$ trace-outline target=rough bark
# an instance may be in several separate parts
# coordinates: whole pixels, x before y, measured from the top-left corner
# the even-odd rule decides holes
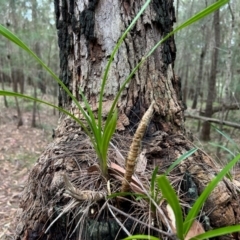
[[[98,178],[99,189],[105,191],[102,176],[95,176],[91,169],[96,167],[97,160],[88,139],[77,124],[67,118],[61,118],[54,140],[42,154],[30,173],[20,206],[22,209],[15,239],[76,239],[77,231],[71,237],[69,234],[77,224],[77,219],[70,215],[63,216],[46,232],[53,219],[59,215],[61,208],[67,204],[70,199],[64,195],[65,187],[63,174],[67,175],[70,180],[75,183],[80,179],[84,184],[83,190],[90,190],[86,187],[93,182],[93,178]],[[118,132],[113,140],[125,157],[130,144],[132,135],[141,117],[153,100],[156,102],[155,113],[144,139],[142,147],[145,151],[148,162],[147,168],[151,171],[157,165],[161,172],[183,153],[192,148],[192,144],[184,137],[184,129],[183,114],[180,96],[180,83],[174,74],[173,67],[176,51],[173,37],[154,53],[138,71],[131,82],[122,95],[118,107],[119,111]],[[140,9],[144,1],[111,1],[107,0],[91,1],[77,1],[55,0],[55,6],[60,52],[61,79],[79,100],[79,87],[83,90],[93,109],[97,110],[97,104],[102,75],[111,51],[118,40],[122,32]],[[120,86],[133,68],[147,51],[165,34],[171,30],[175,18],[174,14],[173,1],[153,1],[152,5],[146,10],[124,42],[114,60],[105,93],[103,117],[107,115],[110,105]],[[224,194],[224,198],[218,199],[217,205],[222,207],[215,209],[210,208],[218,195],[214,195],[209,201],[206,210],[210,215],[212,227],[237,223],[239,214],[234,206],[236,200],[223,181],[220,187],[216,190],[218,194]],[[175,170],[183,176],[186,171],[190,172],[201,193],[201,191],[214,175],[217,170],[211,160],[200,151]],[[114,239],[119,229],[113,220],[102,217],[95,221],[94,209],[90,208],[89,213],[84,226],[87,234],[80,239]],[[59,101],[61,106],[69,108],[77,115],[79,114],[67,95],[61,90]],[[109,150],[109,161],[119,164],[118,153],[113,149]],[[146,219],[148,226],[152,225],[150,220]],[[91,228],[92,222],[95,222],[95,229]],[[224,218],[220,217],[225,214],[225,208],[228,212]],[[82,206],[81,209],[88,209],[89,206]],[[118,240],[123,236],[121,231]],[[79,228],[84,224],[82,221]],[[89,237],[91,231],[93,236]]]
[[[86,7],[80,0],[77,7],[69,5],[69,13],[68,15],[64,0],[61,7],[62,13],[58,4],[56,7],[58,35],[59,36],[60,56],[61,78],[66,85],[69,86],[75,96],[79,98],[79,87],[83,90],[95,110],[98,100],[98,96],[104,69],[113,48],[133,17],[140,9],[142,1],[131,3],[125,1],[121,4],[117,2],[113,5],[111,1],[97,2],[93,1]],[[176,51],[173,37],[153,54],[135,75],[133,79],[122,95],[119,108],[120,114],[118,128],[124,130],[126,125],[134,126],[139,120],[152,101],[155,100],[158,106],[155,110],[158,114],[158,119],[161,119],[162,124],[157,124],[158,129],[164,128],[164,124],[168,125],[170,119],[176,129],[180,129],[182,121],[181,107],[176,94],[174,87],[178,88],[178,83],[174,78],[173,67]],[[126,38],[113,62],[105,91],[104,114],[107,115],[109,105],[119,89],[120,86],[133,68],[141,59],[161,37],[172,29],[171,23],[175,20],[172,2],[161,4],[157,1],[153,1],[153,5],[145,12],[131,32]],[[60,96],[60,105],[65,106],[69,104],[66,94],[62,92]],[[94,15],[94,19],[89,18]],[[167,110],[171,107],[171,111]]]

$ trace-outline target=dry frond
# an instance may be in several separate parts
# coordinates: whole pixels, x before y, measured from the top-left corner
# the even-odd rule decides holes
[[[128,155],[125,162],[125,170],[124,178],[122,182],[122,186],[121,191],[124,192],[128,192],[130,188],[130,183],[132,179],[132,175],[134,174],[135,164],[136,166],[136,160],[138,156],[140,151],[141,143],[143,137],[146,129],[152,116],[154,109],[153,107],[155,103],[155,101],[153,101],[150,106],[148,110],[147,110],[142,118],[136,131],[134,135],[132,143],[129,150]]]

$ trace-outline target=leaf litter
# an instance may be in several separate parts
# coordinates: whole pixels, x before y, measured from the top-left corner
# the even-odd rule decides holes
[[[42,118],[42,125],[38,128],[31,128],[31,120],[32,112],[24,112],[23,117],[24,125],[18,128],[17,127],[17,121],[16,110],[9,108],[5,108],[1,109],[0,124],[0,200],[0,240],[5,239],[13,239],[14,234],[16,227],[16,220],[21,193],[26,183],[28,174],[31,167],[36,161],[41,152],[43,151],[48,143],[52,141],[51,134],[52,136],[52,128],[56,127],[58,116],[54,116],[50,110],[43,109],[37,119],[38,125]]]

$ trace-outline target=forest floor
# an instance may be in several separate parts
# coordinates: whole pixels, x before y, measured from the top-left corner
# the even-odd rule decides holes
[[[0,240],[13,239],[16,226],[16,217],[20,200],[21,193],[26,182],[29,171],[31,167],[37,160],[41,153],[52,139],[52,129],[56,128],[57,124],[58,114],[53,116],[53,110],[40,106],[36,119],[38,126],[37,128],[32,128],[31,125],[32,113],[30,109],[32,103],[28,103],[28,107],[22,104],[24,125],[18,128],[17,127],[17,112],[14,107],[4,108],[1,99],[0,104],[0,184]]]

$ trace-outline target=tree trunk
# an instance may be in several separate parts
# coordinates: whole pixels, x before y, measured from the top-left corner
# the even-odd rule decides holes
[[[5,90],[5,86],[6,78],[4,78],[4,76],[3,72],[0,71],[0,77],[2,90]],[[6,96],[3,96],[4,100],[4,105],[7,109],[8,108],[8,104]],[[2,67],[3,65],[3,58],[0,58],[0,63]]]
[[[25,70],[24,64],[21,69],[18,70],[18,78],[19,90],[21,94],[24,94],[25,81],[24,68]],[[20,59],[24,59],[23,57],[23,53],[19,48],[19,52],[18,53],[20,57]]]
[[[19,79],[23,76],[22,71],[18,70],[14,64],[14,54],[16,54],[12,51],[12,47],[10,45],[9,48],[9,52],[11,53],[9,56],[9,63],[11,70],[11,75],[13,90],[14,92],[18,92],[18,85]],[[13,25],[14,29],[17,29],[17,25],[16,12],[16,4],[14,0],[11,0],[10,2],[11,12],[12,10],[11,18],[12,16]],[[17,111],[18,120],[17,127],[19,127],[23,125],[23,122],[21,109],[19,103],[18,98],[15,97],[15,100]]]
[[[227,120],[228,115],[229,111],[228,110],[225,114],[224,111],[226,109],[224,105],[230,104],[234,101],[232,92],[230,86],[231,83],[233,78],[233,72],[232,63],[233,53],[232,46],[233,48],[232,40],[235,24],[235,18],[234,14],[235,6],[233,1],[232,6],[232,8],[230,4],[228,6],[231,17],[231,23],[228,34],[227,33],[228,51],[226,62],[226,66],[225,73],[224,75],[226,80],[225,81],[224,86],[223,88],[225,92],[225,96],[221,96],[222,98],[222,112],[220,113],[220,117],[222,121]],[[216,153],[216,154],[220,159],[221,155],[221,149],[222,148],[218,147]],[[223,136],[220,134],[218,138],[219,145],[222,145],[221,141]],[[221,124],[219,128],[221,132],[222,130],[223,132],[223,124]],[[238,108],[239,110],[239,105]]]
[[[185,104],[185,108],[187,108],[188,92],[189,85],[188,82],[189,78],[188,80],[189,76],[189,70],[188,72],[189,68],[188,65],[184,68],[186,68],[184,78],[183,93],[183,104]]]
[[[106,190],[100,175],[96,175],[96,156],[88,139],[77,124],[68,118],[63,117],[55,133],[55,139],[42,154],[30,173],[20,206],[23,210],[20,216],[15,239],[78,239],[77,235],[85,228],[79,239],[114,239],[118,233],[117,239],[122,239],[124,235],[109,212],[106,212],[104,207],[107,203],[102,200],[77,208],[78,214],[73,213],[63,215],[52,225],[53,220],[60,214],[62,209],[72,199],[64,194],[66,181],[62,175],[66,175],[75,184],[81,180],[82,190],[90,191],[94,177],[97,188]],[[120,152],[125,156],[131,141],[132,136],[141,118],[153,100],[156,102],[154,115],[148,127],[142,146],[148,160],[148,168],[151,172],[157,164],[161,172],[179,156],[192,147],[188,140],[184,136],[183,110],[180,98],[180,87],[179,78],[175,78],[173,67],[176,51],[173,36],[155,52],[136,73],[130,83],[124,91],[118,105],[119,114],[117,127],[118,131],[113,140]],[[55,5],[60,53],[60,65],[61,69],[60,78],[80,102],[79,89],[83,90],[93,109],[97,110],[98,98],[102,75],[111,52],[123,32],[140,9],[145,1],[111,1],[107,0],[91,1],[87,4],[83,1],[62,1],[56,0]],[[109,75],[103,103],[103,118],[107,116],[110,105],[120,86],[134,67],[159,39],[171,30],[175,19],[174,14],[173,1],[153,1],[128,35],[114,59]],[[183,176],[186,171],[192,173],[200,192],[204,187],[214,175],[213,163],[203,153],[199,151],[176,171]],[[216,202],[214,195],[206,206],[213,227],[237,222],[233,210],[230,190],[228,190],[223,182],[218,192],[224,191],[225,197],[218,202],[222,208],[213,209],[211,204]],[[59,100],[59,105],[69,109],[77,116],[81,117],[78,111],[65,92],[61,88]],[[115,148],[110,148],[109,155],[109,162],[121,165],[118,153]],[[125,222],[122,216],[124,226],[130,231],[133,223],[130,218]],[[129,203],[125,203],[124,210],[131,215]],[[151,219],[146,218],[144,222],[150,227]],[[141,226],[137,226],[135,232],[139,232]],[[229,213],[223,218],[226,209]],[[111,184],[111,188],[119,183]],[[103,209],[101,215],[99,209]]]
[[[194,92],[194,96],[192,105],[192,109],[196,109],[197,108],[198,98],[201,92],[202,83],[203,73],[203,68],[205,56],[208,44],[208,37],[205,37],[205,40],[201,48],[201,51],[199,63],[199,67],[197,79],[195,91]],[[205,34],[208,35],[207,29]],[[205,25],[204,28],[207,28]]]
[[[214,14],[213,27],[214,25],[214,44],[212,52],[211,67],[211,72],[210,77],[208,83],[208,93],[205,111],[205,117],[212,117],[213,101],[214,103],[216,92],[216,87],[217,67],[218,55],[220,44],[220,29],[219,10],[217,10]],[[210,139],[210,134],[211,126],[209,122],[204,122],[202,128],[201,136],[201,140],[205,141],[209,141]]]
[[[42,90],[46,88],[46,87],[44,83],[44,80],[42,76],[42,67],[39,63],[37,66],[37,68],[35,74],[36,77],[34,78],[33,85],[33,94],[34,98],[37,98],[37,86],[39,86],[42,92],[47,92]],[[36,0],[32,1],[32,16],[33,22],[35,29],[37,26],[37,21],[38,17],[37,12],[37,5],[38,5]],[[32,111],[32,116],[31,127],[37,127],[36,119],[37,107],[37,103],[38,102],[34,101]],[[40,43],[39,41],[36,41],[34,45],[34,49],[36,54],[39,58],[41,58],[41,54]],[[41,85],[43,86],[41,89]]]

